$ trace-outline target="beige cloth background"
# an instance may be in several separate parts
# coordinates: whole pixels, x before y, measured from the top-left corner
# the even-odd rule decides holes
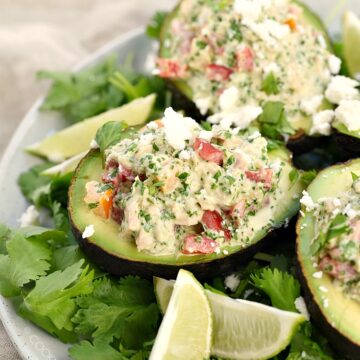
[[[44,93],[46,85],[35,81],[35,72],[41,69],[55,70],[68,69],[92,52],[110,40],[127,31],[145,24],[156,9],[168,9],[173,5],[174,0],[13,0],[0,0],[0,158],[12,134],[26,112],[39,95]],[[0,322],[0,360],[14,360],[20,359]]]

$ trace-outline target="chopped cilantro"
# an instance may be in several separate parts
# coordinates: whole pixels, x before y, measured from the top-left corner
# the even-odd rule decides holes
[[[160,37],[161,29],[164,22],[168,13],[159,11],[154,14],[149,23],[146,29],[146,32],[148,36],[152,38],[159,39]]]
[[[278,94],[280,90],[279,89],[279,84],[278,80],[275,76],[273,72],[271,72],[263,79],[261,90],[265,92],[267,95]]]

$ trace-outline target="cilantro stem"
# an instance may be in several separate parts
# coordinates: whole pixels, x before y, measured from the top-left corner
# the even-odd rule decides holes
[[[116,72],[109,80],[109,82],[120,90],[124,92],[125,92],[129,99],[129,100],[133,100],[139,97],[141,97],[140,96],[135,88],[120,72]]]

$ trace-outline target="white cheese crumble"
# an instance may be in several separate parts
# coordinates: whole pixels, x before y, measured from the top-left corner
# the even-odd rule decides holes
[[[325,293],[329,292],[328,291],[328,290],[325,286],[321,286],[320,285],[319,290]]]
[[[154,135],[152,133],[148,133],[146,134],[142,134],[140,137],[139,141],[142,146],[146,146],[151,144],[152,143],[154,139]]]
[[[336,75],[339,74],[341,67],[342,61],[336,56],[332,54],[331,54],[329,58],[329,68],[332,75]]]
[[[324,99],[325,98],[321,95],[316,95],[318,96],[314,96],[308,99],[302,100],[300,104],[300,107],[303,112],[309,115],[311,115],[315,114],[321,105]]]
[[[180,114],[176,112],[170,107],[166,109],[163,117],[162,122],[164,126],[165,137],[167,142],[176,150],[183,150],[186,146],[186,140],[189,140],[193,138],[193,130],[200,127],[192,118],[185,117]]]
[[[351,219],[355,218],[358,214],[358,211],[357,211],[352,208],[350,203],[348,204],[347,204],[343,211],[343,215],[344,214],[350,218]]]
[[[233,8],[235,12],[242,16],[243,19],[249,19],[253,21],[257,21],[260,17],[263,11],[270,7],[271,3],[271,0],[235,0]]]
[[[322,271],[318,271],[314,273],[313,274],[313,278],[320,279],[322,278],[323,274],[323,272]]]
[[[310,318],[310,316],[305,302],[303,297],[299,296],[301,297],[296,298],[295,303],[294,301],[295,307],[308,321]]]
[[[211,97],[207,97],[205,98],[199,98],[195,100],[195,104],[199,111],[200,111],[201,115],[206,115],[209,110],[210,107],[212,103],[212,99]]]
[[[224,249],[226,250],[223,250],[223,254],[226,255],[230,254],[229,253],[228,250]]]
[[[346,126],[348,130],[352,131],[356,131],[360,130],[360,100],[343,100],[335,111],[335,116],[338,121]]]
[[[327,44],[325,39],[323,35],[319,35],[317,38],[317,40],[319,44],[322,48],[327,48]]]
[[[99,147],[99,146],[95,139],[92,139],[90,143],[90,148],[93,149],[98,149]]]
[[[21,228],[33,225],[35,225],[39,224],[39,213],[36,209],[34,205],[30,205],[21,216],[19,220]]]
[[[227,276],[224,281],[225,287],[229,289],[230,291],[235,292],[238,287],[240,283],[240,280],[237,274],[230,274],[232,275]]]
[[[336,104],[340,104],[344,100],[354,100],[360,98],[359,93],[356,87],[359,86],[359,82],[350,78],[343,76],[336,76],[331,79],[329,84],[325,93],[326,98],[332,103]]]
[[[263,70],[264,71],[264,75],[266,76],[271,73],[273,73],[275,75],[279,75],[279,74],[281,71],[281,69],[278,64],[277,64],[273,62],[266,65]]]
[[[328,308],[329,304],[329,301],[326,297],[323,301],[324,308]]]
[[[147,128],[151,130],[155,130],[158,129],[158,124],[154,121],[151,122],[147,124]]]
[[[198,137],[201,139],[205,140],[210,142],[214,135],[215,134],[211,131],[201,130]]]
[[[261,133],[260,132],[256,130],[256,131],[252,133],[252,134],[248,136],[248,140],[251,141],[252,141],[260,137],[261,137]]]
[[[82,235],[82,237],[83,239],[88,238],[94,235],[95,232],[94,225],[92,224],[87,226],[86,227]]]
[[[331,131],[331,124],[334,119],[335,115],[334,111],[332,110],[323,110],[314,115],[313,118],[312,128],[310,130],[310,135],[318,134],[325,135],[330,135]]]
[[[304,190],[302,194],[303,194],[302,198],[300,199],[300,203],[305,206],[307,211],[311,211],[315,209],[316,205],[313,201],[311,197],[308,192]]]
[[[192,153],[190,151],[186,150],[182,150],[179,154],[179,158],[182,160],[189,160],[191,157]]]
[[[240,94],[238,89],[234,86],[231,86],[231,87],[223,91],[219,98],[219,103],[220,107],[223,112],[231,111],[235,111],[237,103],[239,99]]]

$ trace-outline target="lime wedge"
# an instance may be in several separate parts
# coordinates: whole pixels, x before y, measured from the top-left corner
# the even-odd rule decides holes
[[[213,327],[213,343],[211,351],[212,355],[228,359],[244,360],[253,359],[267,359],[275,356],[288,346],[298,327],[306,319],[301,315],[296,313],[279,310],[275,308],[257,303],[244,300],[236,300],[205,290],[209,300],[212,311],[214,324]],[[154,281],[156,294],[161,311],[166,311],[169,299],[169,294],[173,286],[173,282],[157,278]]]
[[[123,121],[130,126],[142,125],[148,118],[155,103],[156,95],[152,94],[144,98],[137,99],[121,107],[107,111],[94,117],[90,118],[62,130],[53,135],[48,137],[42,141],[32,145],[25,150],[35,155],[47,158],[51,161],[60,163],[67,159],[79,154],[89,149],[91,140],[93,140],[98,129],[107,122],[112,121]]]
[[[343,27],[344,56],[349,70],[350,75],[355,79],[360,80],[360,23],[360,18],[354,13],[350,11],[346,11],[344,16]]]
[[[201,284],[196,280],[192,274],[184,270],[180,270],[164,317],[159,330],[150,356],[150,360],[201,360],[209,358],[211,345],[212,333],[212,316],[208,299]]]
[[[50,177],[54,177],[58,175],[61,176],[69,173],[75,170],[77,166],[81,160],[87,153],[87,151],[85,151],[68,159],[63,162],[59,164],[49,168],[42,172],[41,175],[50,176]]]

